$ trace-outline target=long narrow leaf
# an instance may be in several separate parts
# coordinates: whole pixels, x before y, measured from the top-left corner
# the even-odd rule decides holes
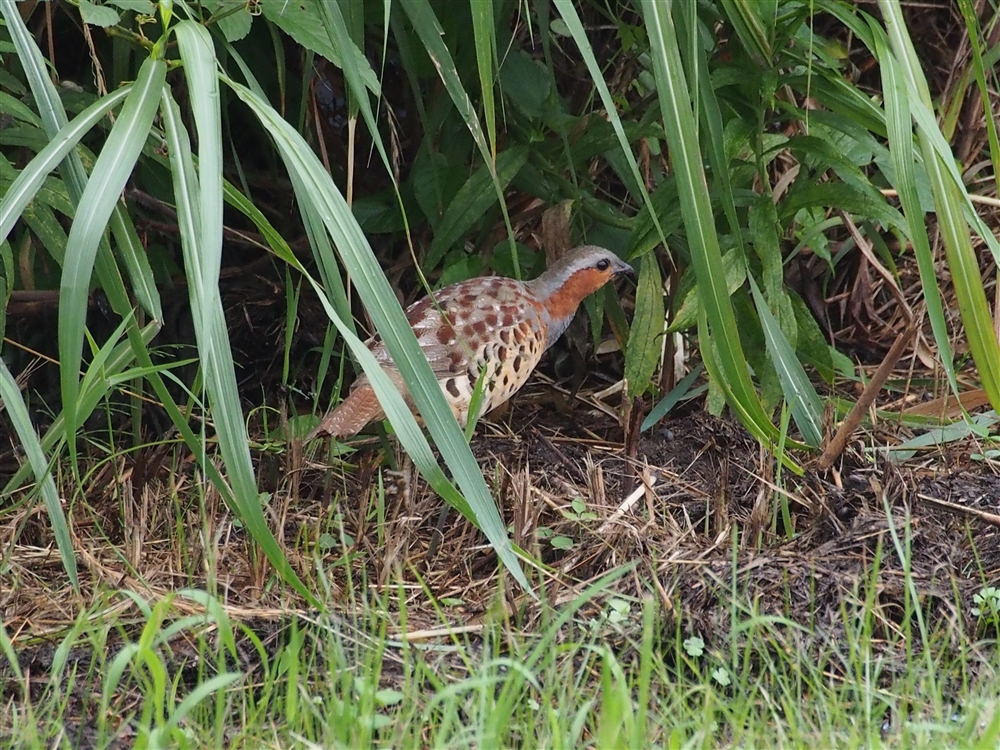
[[[206,375],[206,387],[221,451],[233,489],[232,493],[224,493],[223,498],[232,503],[251,534],[280,575],[306,596],[311,596],[289,563],[266,521],[257,492],[235,376],[225,320],[218,294],[206,294],[192,281],[190,295],[201,361]],[[186,267],[193,280],[198,280],[202,236],[199,224],[200,191],[186,132],[181,125],[179,107],[165,90],[161,110],[169,145],[179,228]],[[209,465],[203,444],[198,454],[202,465]]]
[[[69,236],[67,253],[60,284],[59,329],[60,370],[63,407],[66,417],[67,443],[75,466],[76,446],[75,434],[80,422],[76,404],[79,387],[78,377],[90,284],[95,258],[107,223],[146,140],[165,79],[166,65],[161,61],[147,59],[143,64],[134,87],[130,93],[99,157],[81,198]]]
[[[503,190],[492,153],[471,100],[462,83],[457,67],[445,42],[442,28],[428,0],[409,0],[402,5],[422,42],[427,53],[434,64],[448,93],[459,112],[491,173],[493,185],[499,202],[507,231],[516,277],[520,272],[517,247],[514,238],[514,233],[503,194]]]
[[[0,399],[5,407],[37,480],[39,491],[43,499],[63,565],[74,589],[79,590],[79,585],[76,562],[67,521],[41,445],[35,432],[17,384],[1,357],[0,359]]]
[[[770,310],[752,275],[748,278],[764,334],[770,358],[778,374],[786,401],[790,406],[792,415],[806,443],[813,447],[818,447],[822,440],[822,429],[823,405],[777,320]]]
[[[679,183],[688,189],[679,189],[678,194],[699,287],[702,306],[712,333],[717,339],[720,373],[726,380],[725,391],[730,398],[729,403],[756,437],[765,442],[778,439],[778,431],[764,412],[750,378],[740,342],[723,272],[724,267],[702,163],[689,92],[684,74],[669,6],[650,0],[644,0],[643,9],[650,41],[660,105],[672,161]]]
[[[83,111],[52,138],[47,146],[28,163],[9,187],[0,203],[0,242],[6,239],[21,213],[34,197],[47,175],[57,168],[66,156],[86,134],[131,92],[133,86],[127,85],[112,94],[99,100]]]
[[[340,193],[306,143],[274,110],[251,91],[227,78],[227,83],[255,113],[274,139],[289,171],[298,184],[297,191],[300,201],[310,201],[333,238],[343,262],[384,340],[428,428],[452,470],[474,515],[471,520],[477,523],[497,552],[501,560],[526,590],[530,588],[510,545],[503,522],[487,489],[481,472],[470,452],[461,430],[447,406],[440,388],[365,238]],[[395,412],[394,424],[409,453],[423,438],[408,412],[399,410],[400,405],[389,391],[378,393],[388,414]],[[461,502],[434,461],[421,466],[429,482],[451,502]],[[380,377],[377,366],[359,350],[354,350],[374,384]]]
[[[956,169],[949,149],[945,146],[942,154],[940,142],[944,140],[935,121],[927,122],[927,114],[931,109],[930,94],[915,51],[906,29],[898,3],[887,0],[880,0],[887,33],[903,77],[911,91],[915,93],[914,113],[918,121],[918,139],[934,198],[937,218],[969,344],[984,388],[995,408],[1000,408],[1000,350],[993,329],[991,316],[980,274],[978,257],[972,247],[966,213],[969,207],[961,179],[956,179]]]
[[[914,160],[912,125],[908,92],[895,59],[888,50],[888,42],[883,30],[872,20],[874,44],[882,79],[890,153],[896,177],[895,185],[908,226],[908,232],[917,262],[927,313],[939,352],[939,357],[953,393],[959,393],[948,332],[933,255],[926,227],[925,214],[921,206],[916,183],[916,164]]]

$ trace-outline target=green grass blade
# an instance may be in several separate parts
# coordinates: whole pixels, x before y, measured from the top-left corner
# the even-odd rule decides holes
[[[50,140],[56,140],[68,123],[65,111],[57,90],[51,79],[44,59],[11,0],[0,0],[0,11],[6,20],[20,62],[27,78],[47,135]],[[97,273],[113,310],[122,317],[128,317],[133,306],[107,243],[102,239],[96,262]],[[88,178],[79,154],[75,149],[69,151],[60,167],[66,189],[73,204],[78,204],[87,184]],[[120,224],[130,225],[130,221],[121,204],[114,202],[112,229]],[[133,327],[129,332],[129,338],[137,346],[142,346],[141,338]],[[141,290],[136,296],[144,306],[151,300]],[[158,309],[158,301],[146,308],[155,314]],[[117,94],[110,94],[110,98],[117,102]],[[128,247],[123,252],[132,252]]]
[[[792,415],[807,445],[817,448],[822,441],[823,404],[810,381],[776,318],[772,313],[751,274],[748,279],[764,333],[766,345],[782,386],[785,400],[790,406]]]
[[[163,317],[162,305],[153,270],[146,249],[143,245],[128,215],[119,204],[110,218],[110,227],[118,252],[128,272],[132,290],[139,305],[157,321],[161,321]]]
[[[889,146],[896,179],[895,187],[908,225],[907,229],[917,262],[927,313],[939,352],[939,356],[953,393],[959,393],[948,332],[933,255],[927,231],[925,216],[918,196],[912,126],[908,92],[895,59],[888,50],[888,41],[882,29],[873,22],[872,27],[876,57],[880,62]]]
[[[197,133],[199,200],[196,214],[198,225],[196,264],[187,268],[190,283],[197,291],[201,316],[201,331],[203,336],[215,335],[209,321],[214,315],[215,308],[220,308],[218,282],[221,264],[223,223],[222,154],[222,134],[219,87],[213,43],[210,35],[205,27],[190,21],[184,21],[173,27],[183,65],[191,109]],[[209,353],[214,349],[207,338],[199,341],[199,346],[206,345]]]
[[[89,414],[109,392],[109,387],[101,387],[102,381],[116,386],[122,376],[118,375],[135,359],[135,350],[146,352],[145,345],[155,336],[159,329],[158,323],[151,323],[139,331],[127,321],[126,328],[128,332],[136,332],[139,337],[139,345],[131,341],[115,346],[107,357],[101,355],[102,363],[101,378],[91,378],[81,385],[79,397],[79,414]],[[65,435],[65,415],[59,413],[41,440],[41,448],[43,452],[50,452]],[[6,498],[21,490],[31,470],[30,466],[22,466],[8,481],[0,492],[0,498]],[[154,372],[161,368],[153,368],[151,363],[143,363],[147,371]],[[111,339],[116,340],[120,330]]]
[[[35,195],[47,176],[57,167],[76,145],[111,109],[119,104],[132,90],[132,85],[127,85],[112,94],[99,100],[83,111],[52,138],[47,146],[27,164],[7,190],[0,202],[0,241],[6,239],[21,213]]]
[[[651,44],[651,51],[661,110],[673,165],[681,187],[678,194],[699,287],[702,306],[718,346],[719,374],[726,379],[725,389],[731,406],[751,432],[763,443],[778,439],[777,430],[764,412],[750,378],[740,341],[723,271],[724,267],[698,144],[697,130],[690,104],[691,98],[684,74],[669,6],[648,0],[644,0],[643,9]]]
[[[145,142],[155,115],[158,101],[165,81],[166,65],[161,61],[147,59],[142,66],[135,84],[127,98],[83,192],[71,230],[60,284],[59,331],[60,370],[63,407],[66,417],[66,435],[71,457],[75,466],[76,448],[76,431],[82,418],[77,409],[81,352],[90,284],[95,259],[105,228]]]
[[[7,660],[9,670],[18,681],[24,681],[24,675],[21,669],[17,655],[2,620],[0,620],[0,651]],[[27,693],[28,688],[24,685],[23,690]]]
[[[488,133],[489,151],[495,160],[498,156],[496,146],[497,137],[496,128],[496,109],[494,89],[497,58],[496,22],[494,15],[494,3],[477,0],[469,0],[480,85],[484,118]]]
[[[991,93],[986,78],[987,65],[994,66],[1000,56],[1000,41],[989,53],[983,50],[982,32],[976,10],[970,0],[958,0],[958,4],[967,28],[971,49],[971,59],[973,71],[984,108],[984,116],[993,167],[995,176],[1000,170],[1000,136],[998,136],[997,124],[990,105]],[[995,67],[991,67],[993,88],[995,92],[998,81],[998,73]],[[997,24],[997,19],[994,15],[993,25]]]
[[[558,10],[581,54],[600,98],[606,114],[614,130],[627,162],[631,176],[640,193],[636,198],[642,202],[649,212],[662,243],[666,245],[666,238],[647,190],[636,159],[629,146],[629,140],[618,112],[618,108],[603,77],[600,65],[597,60],[579,15],[571,0],[554,0],[554,4]]]
[[[777,9],[777,3],[773,0],[725,0],[721,0],[721,5],[726,11],[726,16],[734,28],[744,48],[759,66],[766,68],[771,66],[773,51],[769,35],[765,27],[766,20],[761,15],[768,10],[771,15],[770,24],[773,28],[774,15]]]
[[[7,368],[6,363],[0,357],[0,401],[5,407],[36,478],[46,509],[63,566],[74,589],[79,591],[79,583],[76,562],[67,521],[44,452],[32,425],[28,411],[16,382]]]
[[[694,382],[704,369],[703,365],[699,364],[679,382],[673,388],[662,400],[653,407],[643,421],[640,428],[640,432],[645,432],[655,425],[669,413],[671,409],[685,397],[705,390],[706,386],[702,385],[692,393],[692,386]]]
[[[633,197],[645,207],[654,226],[660,242],[666,245],[666,236],[635,157],[632,151],[619,114],[617,105],[612,97],[577,10],[571,0],[555,0],[554,4],[558,10],[581,54],[621,148],[633,186],[639,193]],[[642,382],[642,373],[655,371],[649,369],[645,356],[648,352],[643,345],[639,350],[641,354],[627,354],[631,359],[633,376],[641,379],[636,382],[629,381],[630,393],[643,393],[649,385],[648,379]],[[651,321],[663,306],[662,299],[658,303],[649,294],[637,297],[636,317],[644,321]],[[639,367],[640,359],[645,363]]]
[[[340,193],[307,144],[270,106],[248,89],[229,79],[224,80],[254,112],[273,138],[292,177],[299,201],[311,203],[316,214],[321,217],[336,245],[343,263],[410,390],[411,395],[437,445],[452,471],[468,502],[465,508],[471,511],[470,519],[483,531],[504,564],[526,590],[530,589],[507,537],[505,527],[460,429],[445,401],[441,390],[365,237]],[[355,337],[346,335],[347,329],[320,295],[328,314],[341,332],[372,381],[389,417],[415,462],[423,459],[423,437],[398,395],[385,388],[384,375],[371,356]],[[435,461],[426,461],[421,468],[428,480],[450,502],[461,503],[460,496],[444,478]]]
[[[935,121],[927,116],[933,109],[927,85],[897,2],[879,0],[891,48],[913,98],[913,110],[918,122],[918,141],[934,197],[936,214],[969,344],[982,384],[995,408],[1000,408],[1000,354],[981,277],[978,257],[972,246],[966,212],[969,207],[968,198],[950,152]],[[997,245],[994,237],[991,248]]]
[[[512,253],[515,274],[519,279],[520,266],[514,232],[511,224],[493,154],[484,134],[473,104],[462,83],[457,67],[445,42],[443,30],[428,0],[410,0],[402,5],[428,55],[434,64],[449,95],[470,132],[491,175],[493,184],[502,212]]]
[[[187,134],[181,123],[179,108],[167,91],[161,109],[168,142],[182,249],[190,283],[189,290],[201,361],[213,419],[228,477],[232,485],[232,492],[223,492],[223,496],[234,508],[261,549],[281,576],[308,598],[309,593],[287,561],[263,514],[254,477],[228,336],[217,285],[211,291],[202,287],[204,276],[200,266],[203,235],[199,223],[201,196]],[[194,452],[203,466],[210,465],[203,442]]]

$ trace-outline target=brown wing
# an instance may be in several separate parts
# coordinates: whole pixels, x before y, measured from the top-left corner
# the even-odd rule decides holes
[[[425,298],[408,307],[406,314],[424,354],[445,391],[460,422],[465,425],[469,403],[481,370],[485,369],[488,380],[483,405],[483,413],[505,401],[522,386],[545,350],[546,334],[542,321],[543,307],[521,282],[503,277],[488,277],[461,282],[438,291],[433,298]],[[377,360],[392,372],[398,373],[381,341],[374,340],[370,345]]]

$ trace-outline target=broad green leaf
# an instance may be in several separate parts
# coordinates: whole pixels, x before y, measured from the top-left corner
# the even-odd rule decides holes
[[[97,5],[87,0],[78,0],[79,8],[82,20],[86,24],[104,28],[118,24],[120,20],[118,13],[111,8],[105,6]]]
[[[496,193],[488,189],[494,180],[493,169],[481,165],[459,190],[445,212],[437,228],[424,264],[427,269],[434,269],[452,245],[480,219],[487,210],[497,202]],[[504,191],[526,162],[529,152],[527,147],[515,146],[500,153],[496,160],[495,177]]]
[[[806,443],[813,447],[818,447],[822,441],[823,404],[805,373],[797,357],[794,349],[785,336],[781,326],[770,310],[752,275],[748,279],[762,326],[768,351],[779,378],[786,402],[790,407],[792,415]]]
[[[21,120],[37,128],[42,129],[42,123],[38,116],[26,105],[18,99],[5,91],[0,90],[0,112],[15,119]]]
[[[764,297],[793,351],[797,344],[797,324],[784,284],[784,269],[778,234],[779,227],[774,204],[769,196],[761,196],[751,207],[748,217],[749,228],[754,248],[761,264],[761,281],[764,287]]]
[[[648,253],[641,258],[636,295],[636,313],[631,326],[625,364],[626,397],[632,399],[643,394],[647,389],[659,362],[663,344],[665,310],[659,265],[655,253]]]
[[[534,59],[522,50],[514,50],[505,57],[500,73],[500,82],[507,97],[527,115],[533,119],[542,119],[545,113],[545,106],[554,90],[554,84],[544,64]],[[615,146],[617,142],[613,138],[607,145],[608,149]]]
[[[327,32],[323,16],[324,9],[320,3],[284,0],[258,0],[258,5],[264,17],[273,22],[300,45],[324,57],[339,68],[343,68],[346,60],[350,60],[352,69],[358,71],[365,87],[377,96],[380,96],[380,85],[377,77],[361,51],[352,42],[349,46],[338,43],[334,44]],[[349,51],[344,54],[345,46]]]
[[[251,32],[253,17],[246,2],[242,0],[237,0],[235,13],[232,8],[232,3],[227,7],[222,8],[224,15],[218,18],[218,26],[227,42],[235,42],[243,39]]]

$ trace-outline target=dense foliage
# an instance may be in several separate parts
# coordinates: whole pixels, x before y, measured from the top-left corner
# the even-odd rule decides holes
[[[774,416],[783,404],[795,425],[789,446],[816,448],[826,437],[818,383],[858,378],[851,358],[836,348],[835,324],[809,303],[809,291],[829,289],[860,265],[878,269],[893,294],[892,272],[902,254],[915,254],[939,363],[955,389],[955,369],[925,216],[935,211],[969,348],[990,401],[1000,405],[1000,357],[971,239],[978,236],[995,255],[998,242],[977,214],[942,132],[899,3],[883,0],[880,18],[841,2],[587,3],[311,3],[280,0],[1,2],[3,34],[0,248],[0,329],[13,323],[6,311],[26,294],[58,289],[59,402],[45,401],[56,416],[39,441],[32,425],[42,405],[19,388],[6,364],[0,371],[3,402],[29,463],[6,483],[8,497],[35,474],[71,577],[75,575],[69,535],[48,465],[64,452],[77,472],[81,432],[96,407],[124,387],[152,394],[202,467],[285,577],[296,581],[262,515],[220,289],[221,269],[255,260],[223,249],[224,237],[251,237],[286,282],[285,349],[291,352],[301,291],[315,290],[331,323],[319,364],[320,393],[347,351],[370,376],[402,443],[436,491],[477,522],[520,581],[523,577],[482,477],[408,329],[385,271],[406,287],[445,283],[489,271],[518,276],[536,273],[543,257],[581,240],[605,245],[639,267],[636,289],[623,304],[610,288],[586,305],[595,343],[607,317],[624,353],[625,407],[647,409],[684,377],[672,354],[695,333],[714,411],[728,404],[756,438],[773,448],[786,439]],[[174,387],[176,358],[152,356],[163,321],[163,285],[182,273],[197,345],[198,376]],[[356,336],[352,287],[402,369],[428,430],[455,478],[454,486],[439,468],[418,425]],[[987,108],[999,48],[986,48],[968,3],[960,3],[973,41],[964,88],[938,109],[949,115],[974,91]],[[1000,161],[994,118],[986,116],[979,147]],[[128,417],[134,442],[145,434],[143,403],[135,396]],[[104,331],[87,323],[95,296],[107,301]],[[914,324],[908,311],[903,325],[876,333],[901,337]],[[300,373],[286,355],[282,378],[290,386]],[[799,472],[797,461],[783,451],[779,460]],[[293,418],[287,437],[304,433]]]

